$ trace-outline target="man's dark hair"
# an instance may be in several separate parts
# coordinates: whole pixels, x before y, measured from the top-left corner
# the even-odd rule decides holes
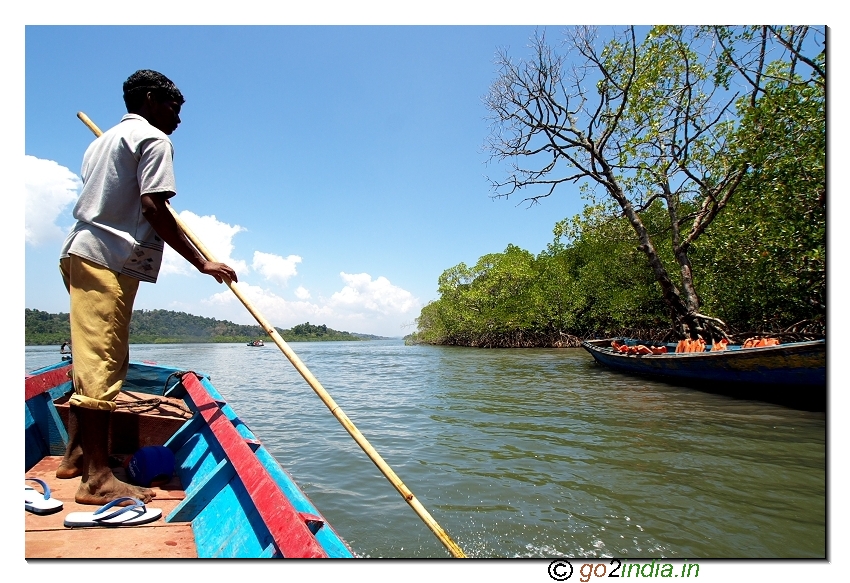
[[[152,70],[138,70],[129,77],[123,84],[123,97],[128,113],[134,113],[140,109],[148,92],[151,92],[158,101],[173,100],[182,105],[185,101],[182,94],[172,81],[160,73]]]

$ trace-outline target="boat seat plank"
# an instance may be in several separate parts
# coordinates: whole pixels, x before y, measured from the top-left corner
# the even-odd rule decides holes
[[[145,446],[162,445],[193,416],[180,399],[151,395],[122,389],[116,398],[116,409],[110,417],[109,448],[110,453],[131,454]],[[55,400],[55,406],[63,424],[67,427],[70,410],[69,395]],[[155,399],[158,404],[146,404],[150,399]]]

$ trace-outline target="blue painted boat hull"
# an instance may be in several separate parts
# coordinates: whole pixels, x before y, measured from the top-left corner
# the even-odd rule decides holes
[[[722,384],[753,387],[785,387],[826,389],[826,347],[825,340],[791,343],[759,348],[742,349],[738,346],[730,346],[726,351],[694,353],[671,353],[659,355],[628,355],[615,352],[611,347],[611,340],[629,344],[653,344],[631,339],[586,340],[582,345],[598,363],[614,370],[632,374],[646,375],[669,380],[721,385]]]
[[[187,496],[166,518],[166,522],[191,522],[199,558],[354,557],[353,553],[288,474],[212,385],[207,375],[146,363],[131,362],[123,390],[180,398],[194,414],[163,444],[174,452],[177,473]],[[63,455],[68,436],[53,400],[69,395],[72,387],[67,375],[73,364],[62,362],[27,374],[25,393],[25,472],[29,470],[46,455]]]

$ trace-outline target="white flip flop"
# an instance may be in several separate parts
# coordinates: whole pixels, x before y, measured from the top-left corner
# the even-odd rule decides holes
[[[51,497],[51,492],[47,483],[37,478],[25,478],[25,481],[31,481],[36,482],[42,486],[43,493],[39,492],[31,486],[25,484],[25,510],[38,515],[45,515],[54,513],[60,511],[63,507],[62,501]]]
[[[130,497],[123,497],[110,502],[93,512],[76,512],[70,513],[65,517],[64,526],[69,528],[84,527],[110,527],[133,526],[154,522],[162,516],[162,509],[147,509],[144,503],[137,499]],[[131,505],[119,507],[111,512],[106,511],[126,501],[133,501]]]

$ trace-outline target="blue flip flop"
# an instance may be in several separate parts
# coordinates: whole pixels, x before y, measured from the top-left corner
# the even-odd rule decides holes
[[[41,485],[43,493],[38,492],[35,488],[25,484],[25,510],[38,515],[45,515],[54,513],[62,510],[63,504],[61,501],[51,497],[51,491],[47,483],[39,478],[25,478],[25,481],[32,481]]]
[[[70,513],[65,517],[64,526],[69,528],[86,527],[110,527],[133,526],[150,523],[159,519],[162,514],[162,509],[147,509],[143,501],[130,497],[124,497],[109,502],[93,512],[76,512]],[[106,512],[111,508],[128,501],[133,503],[126,506],[122,506],[111,512]]]

